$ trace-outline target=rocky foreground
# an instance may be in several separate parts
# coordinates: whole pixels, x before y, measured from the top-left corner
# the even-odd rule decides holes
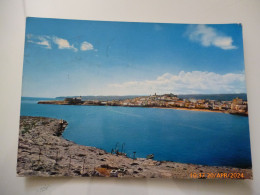
[[[134,160],[125,156],[112,154],[108,153],[103,150],[94,147],[78,145],[61,137],[62,133],[67,125],[66,121],[51,118],[37,117],[29,117],[21,116],[20,121],[19,141],[17,165],[17,172],[18,176],[79,176],[124,177],[157,178],[182,178],[213,179],[227,178],[232,179],[252,179],[252,169],[245,169],[225,167],[206,166],[162,161],[157,161],[149,159],[139,158]]]

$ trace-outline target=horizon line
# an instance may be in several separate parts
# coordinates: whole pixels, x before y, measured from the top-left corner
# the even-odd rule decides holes
[[[52,97],[48,97],[32,96],[21,96],[21,98],[51,98],[68,97],[79,97],[92,96],[99,97],[97,96],[101,97],[108,96],[108,97],[113,96],[123,97],[124,96],[150,96],[155,94],[150,94],[148,95],[68,95]],[[244,93],[216,93],[208,94],[210,93],[204,94],[200,93],[196,94],[177,94],[171,93],[157,94],[155,95],[160,95],[171,94],[179,96],[182,95],[229,95],[242,94],[246,94],[247,96],[247,92],[242,92]]]

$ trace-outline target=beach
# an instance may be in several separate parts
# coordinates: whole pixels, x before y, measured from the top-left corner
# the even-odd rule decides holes
[[[133,159],[123,155],[112,154],[95,147],[79,145],[63,138],[62,134],[68,124],[65,120],[52,118],[40,117],[21,116],[20,121],[19,142],[17,164],[17,176],[68,176],[89,177],[93,176],[106,177],[127,177],[150,178],[178,178],[189,179],[193,178],[200,179],[252,179],[252,169],[246,169],[229,167],[213,166],[200,165],[180,163],[165,161],[158,161],[150,159],[141,158]]]
[[[182,110],[193,111],[209,112],[211,112],[224,113],[228,114],[230,112],[226,111],[216,110],[202,109],[197,109],[193,108],[195,109],[189,108],[174,107],[151,107],[153,108],[168,109]]]

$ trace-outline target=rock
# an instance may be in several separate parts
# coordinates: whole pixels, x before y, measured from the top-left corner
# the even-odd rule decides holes
[[[131,163],[132,166],[140,165],[138,163]]]
[[[124,156],[107,153],[103,150],[94,147],[78,145],[70,141],[66,140],[60,136],[68,124],[65,120],[61,126],[60,124],[60,120],[56,119],[41,117],[37,117],[21,116],[20,121],[19,144],[17,162],[17,174],[20,176],[77,176],[88,177],[92,176],[107,177],[136,177],[149,178],[153,177],[174,178],[190,178],[190,173],[198,173],[203,172],[208,173],[212,172],[221,173],[219,172],[228,173],[233,172],[244,173],[244,178],[252,178],[252,169],[244,169],[225,167],[204,166],[171,162],[162,162],[149,159],[139,158],[134,160]],[[33,124],[28,132],[24,134],[21,133],[28,124]]]
[[[91,176],[87,173],[82,174],[83,177],[87,177]]]
[[[85,157],[87,155],[83,154],[78,154],[79,157]]]

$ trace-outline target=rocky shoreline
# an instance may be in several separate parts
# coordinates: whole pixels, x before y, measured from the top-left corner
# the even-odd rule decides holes
[[[193,178],[202,179],[252,179],[252,169],[246,169],[227,167],[208,166],[161,161],[157,161],[149,159],[139,158],[134,160],[125,156],[121,155],[110,154],[103,150],[94,147],[78,145],[61,137],[62,133],[68,124],[66,121],[51,118],[39,117],[21,116],[20,121],[19,141],[17,163],[17,176],[73,176],[88,177],[92,176],[109,177],[127,177],[150,178],[176,178],[189,179]]]

